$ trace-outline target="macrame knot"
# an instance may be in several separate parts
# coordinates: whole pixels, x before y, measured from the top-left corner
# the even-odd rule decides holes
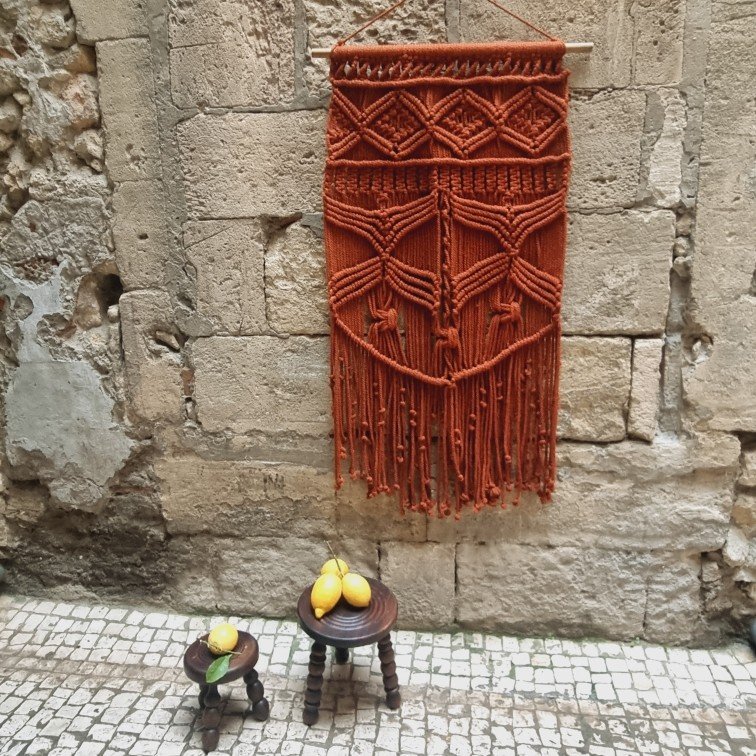
[[[392,307],[387,309],[377,309],[376,312],[377,319],[375,325],[379,331],[392,331],[397,329],[398,325],[398,315],[395,308]]]
[[[457,350],[460,345],[458,328],[452,327],[447,328],[443,328],[437,329],[436,334],[439,345],[443,348],[447,348],[451,350]]]
[[[521,320],[521,309],[518,302],[513,301],[509,303],[495,302],[492,306],[493,312],[498,315],[504,315],[510,320],[515,322]]]

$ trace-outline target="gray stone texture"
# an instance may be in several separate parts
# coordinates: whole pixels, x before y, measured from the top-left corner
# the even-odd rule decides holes
[[[756,612],[755,305],[753,219],[756,215],[753,0],[512,2],[512,8],[562,39],[594,41],[594,55],[570,55],[573,162],[565,275],[557,488],[550,504],[529,496],[455,520],[401,512],[389,496],[366,499],[364,483],[350,479],[334,491],[329,384],[329,351],[321,209],[328,63],[310,60],[309,49],[332,44],[386,5],[379,1],[282,0],[273,4],[223,0],[9,2],[0,15],[0,37],[12,56],[0,57],[0,387],[5,403],[0,435],[0,555],[17,587],[74,598],[107,595],[114,600],[159,601],[200,610],[291,616],[296,598],[327,557],[326,539],[359,571],[383,578],[400,596],[403,625],[702,643],[736,631]],[[537,37],[485,0],[414,0],[361,34],[358,42],[486,41]]]
[[[562,343],[562,363],[560,375],[560,402],[558,434],[562,438],[584,441],[621,441],[626,435],[625,416],[629,400],[631,381],[631,343],[629,339],[596,337],[566,337]]]
[[[571,213],[569,227],[569,245],[566,261],[563,312],[565,332],[569,334],[640,334],[663,333],[669,297],[669,271],[674,239],[674,217],[672,213],[660,211],[646,212],[629,211],[606,214]]]
[[[225,115],[198,115],[177,127],[190,216],[196,219],[250,217],[258,215],[286,216],[296,212],[317,210],[321,204],[321,189],[324,164],[324,138],[325,118],[322,110],[272,113],[229,113]]]
[[[190,4],[173,0],[169,17],[171,86],[173,102],[179,107],[271,105],[292,100],[294,92],[294,1],[288,0],[272,3],[249,3],[242,0],[232,0],[220,3],[216,0],[202,0]]]
[[[390,587],[397,597],[400,608],[400,626],[420,629],[451,626],[455,620],[455,548],[453,544],[425,544],[402,542],[386,541],[381,543],[381,557],[380,561],[381,579]]]

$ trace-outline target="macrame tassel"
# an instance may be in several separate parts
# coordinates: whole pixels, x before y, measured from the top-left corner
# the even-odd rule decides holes
[[[560,344],[560,314],[565,238],[565,202],[571,157],[566,122],[567,73],[561,66],[562,42],[369,48],[337,47],[332,54],[333,95],[328,126],[328,157],[324,186],[324,222],[332,329],[331,352],[336,484],[343,483],[344,469],[367,484],[368,498],[384,492],[397,495],[402,510],[423,511],[444,516],[503,503],[511,491],[516,504],[522,491],[533,492],[546,502],[554,490]]]

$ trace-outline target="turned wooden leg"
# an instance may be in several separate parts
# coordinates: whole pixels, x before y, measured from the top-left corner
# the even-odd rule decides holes
[[[401,701],[393,649],[390,637],[389,634],[378,642],[379,655],[387,704],[390,709],[397,709],[401,706]]]
[[[221,698],[216,685],[202,686],[200,694],[203,706],[201,720],[201,725],[203,729],[202,736],[202,749],[207,753],[216,749],[218,745],[219,737],[219,731],[218,729],[221,717]]]
[[[336,647],[335,652],[335,660],[337,664],[345,664],[349,662],[349,649],[345,648]]]
[[[259,721],[264,721],[268,718],[270,709],[269,703],[264,696],[264,688],[256,670],[253,669],[243,676],[246,687],[247,696],[252,704],[252,716]]]
[[[326,649],[325,645],[316,641],[313,643],[311,651],[307,682],[307,688],[305,692],[305,702],[303,714],[303,722],[308,726],[316,723],[318,719],[323,681],[323,672],[325,667]]]

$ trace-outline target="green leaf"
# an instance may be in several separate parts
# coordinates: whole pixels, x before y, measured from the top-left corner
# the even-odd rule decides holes
[[[205,677],[207,683],[214,683],[224,677],[228,671],[232,655],[228,654],[218,658],[212,662],[207,671]]]

